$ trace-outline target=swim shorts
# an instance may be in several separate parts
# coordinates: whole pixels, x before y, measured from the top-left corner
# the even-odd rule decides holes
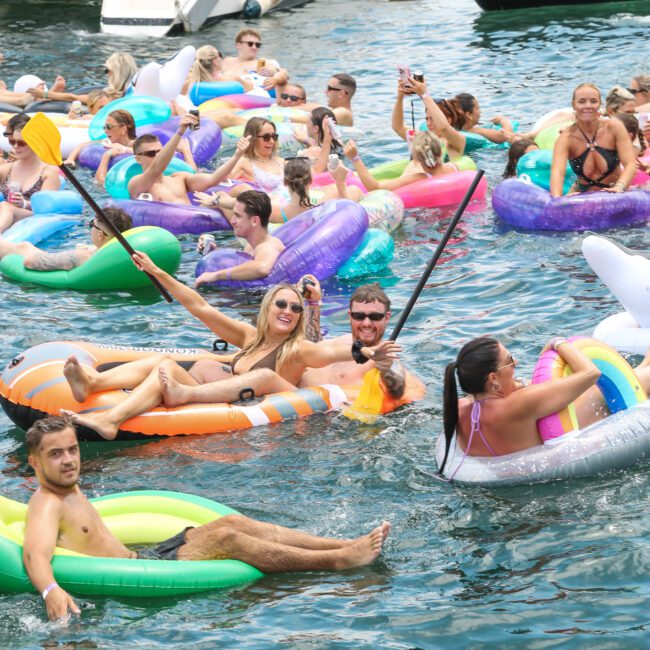
[[[177,553],[179,548],[185,544],[186,540],[186,532],[195,527],[189,526],[182,531],[170,538],[162,542],[154,547],[138,549],[137,554],[137,558],[147,560],[178,560]]]

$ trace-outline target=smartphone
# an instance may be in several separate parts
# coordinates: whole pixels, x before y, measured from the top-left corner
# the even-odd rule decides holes
[[[200,113],[198,109],[193,109],[189,111],[190,114],[198,118],[200,117]],[[196,124],[191,126],[191,130],[199,130],[200,128],[200,122]]]
[[[301,284],[300,290],[304,298],[308,298],[310,294],[306,290],[308,286],[315,286],[315,282],[308,278],[304,278]]]
[[[409,67],[407,66],[398,66],[399,75],[401,80],[403,84],[408,84],[409,80],[410,75],[411,76]]]

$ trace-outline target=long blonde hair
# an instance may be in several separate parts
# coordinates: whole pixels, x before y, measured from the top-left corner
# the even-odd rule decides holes
[[[123,96],[129,83],[137,71],[137,65],[131,54],[124,52],[117,52],[110,55],[106,62],[106,68],[112,72],[112,78],[105,90],[110,97],[114,98],[118,98]]]
[[[190,84],[201,82],[209,82],[214,81],[212,73],[213,61],[220,56],[219,51],[211,45],[205,45],[197,49],[195,60],[190,70]]]
[[[295,328],[279,347],[276,364],[276,369],[298,353],[298,346],[305,338],[306,326],[303,297],[292,284],[281,283],[268,290],[262,300],[257,321],[257,329],[255,337],[242,351],[242,356],[249,356],[268,343],[267,337],[269,321],[268,316],[271,305],[274,301],[277,294],[284,289],[291,290],[297,297],[297,301],[303,308]]]

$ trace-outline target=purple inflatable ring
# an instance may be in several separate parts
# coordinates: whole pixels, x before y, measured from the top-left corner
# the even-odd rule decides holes
[[[233,288],[267,287],[282,282],[296,282],[303,274],[313,274],[321,281],[333,276],[357,248],[368,227],[368,216],[364,208],[357,203],[347,200],[332,200],[305,212],[277,229],[273,234],[287,246],[279,256],[269,276],[260,279],[247,281],[222,281],[209,284]],[[211,272],[238,265],[253,259],[249,254],[231,249],[217,249],[201,260],[196,269],[196,277],[205,272]]]
[[[94,171],[98,169],[103,154],[108,150],[101,143],[93,142],[84,147],[80,152],[77,160],[80,165],[91,169]],[[109,169],[115,164],[121,160],[129,156],[131,154],[120,154],[116,156],[113,156],[109,162]]]
[[[598,191],[560,197],[551,197],[548,191],[535,185],[523,182],[517,179],[507,179],[495,187],[492,197],[492,205],[498,216],[511,225],[530,230],[578,231],[591,230],[595,231],[643,222],[650,218],[650,192],[642,190],[631,190],[620,193]]]
[[[141,200],[117,199],[107,202],[107,206],[121,208],[131,216],[134,227],[145,226],[158,226],[176,235],[181,234],[194,234],[231,229],[230,223],[220,211],[192,205],[183,205],[164,202]]]

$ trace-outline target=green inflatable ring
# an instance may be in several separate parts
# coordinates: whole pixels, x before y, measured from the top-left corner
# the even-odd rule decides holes
[[[146,274],[137,270],[126,251],[116,239],[112,239],[87,261],[78,267],[67,271],[38,271],[24,268],[22,256],[17,254],[5,256],[0,263],[0,272],[8,278],[20,282],[28,282],[53,288],[92,291],[134,289],[151,286],[150,280]],[[179,242],[174,235],[161,228],[150,226],[142,226],[125,232],[124,236],[134,249],[147,253],[156,265],[172,275],[176,273],[180,264],[181,250]]]
[[[558,138],[561,131],[571,124],[570,120],[553,124],[545,128],[535,137],[535,142],[541,150],[542,149],[553,150],[555,143]]]
[[[161,597],[193,593],[232,586],[260,579],[264,574],[254,567],[236,560],[188,561],[166,561],[94,557],[80,554],[57,547],[52,560],[54,575],[60,587],[73,594],[94,596]],[[154,545],[178,533],[187,526],[199,526],[225,515],[238,513],[231,508],[202,497],[167,491],[137,491],[112,494],[91,500],[111,532],[125,545]],[[0,591],[7,593],[35,592],[25,570],[22,559],[26,505],[0,496]]]
[[[377,181],[393,179],[399,177],[404,171],[409,162],[409,159],[401,159],[380,164],[369,169],[370,173]],[[457,167],[459,171],[476,170],[476,164],[467,154],[450,161]]]

